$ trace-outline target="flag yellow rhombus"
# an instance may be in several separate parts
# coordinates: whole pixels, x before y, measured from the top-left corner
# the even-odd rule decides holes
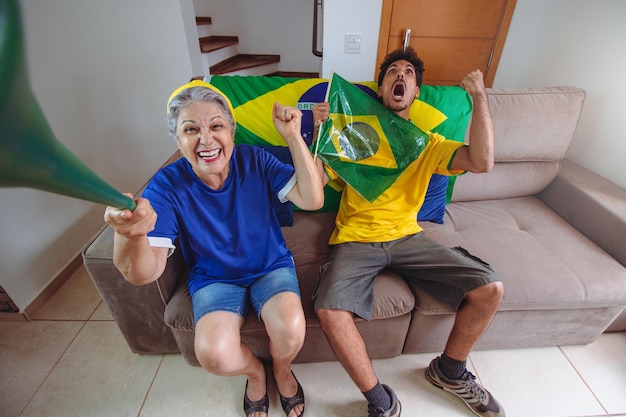
[[[334,113],[329,116],[333,121],[333,126],[329,136],[341,161],[385,168],[396,169],[398,166],[390,145],[383,131],[378,118],[374,115],[350,115],[339,113]]]

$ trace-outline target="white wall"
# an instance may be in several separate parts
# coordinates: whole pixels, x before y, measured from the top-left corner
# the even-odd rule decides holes
[[[99,2],[76,0],[21,0],[27,60],[32,89],[57,138],[100,176],[120,191],[136,192],[175,150],[175,144],[168,138],[165,118],[165,103],[171,91],[195,74],[182,19],[188,19],[193,8],[192,0],[110,0]],[[21,310],[31,303],[60,271],[70,262],[103,226],[103,206],[31,189],[0,189],[0,283]]]
[[[374,80],[377,74],[376,61],[382,5],[382,0],[324,0],[324,29],[322,73],[322,78],[328,78],[333,71],[350,81],[363,81]],[[345,53],[345,34],[362,34],[361,53],[357,54]]]
[[[626,165],[623,160],[626,153],[626,83],[624,79],[626,72],[626,1],[622,0],[518,0],[493,87],[521,87],[570,85],[585,89],[587,94],[578,128],[567,156],[573,160],[626,189]]]

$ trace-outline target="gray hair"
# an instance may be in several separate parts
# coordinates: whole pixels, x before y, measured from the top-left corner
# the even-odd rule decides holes
[[[177,126],[180,112],[189,105],[194,102],[199,102],[214,103],[220,106],[227,118],[234,135],[236,125],[235,120],[228,103],[227,99],[215,91],[209,88],[200,86],[196,86],[184,90],[171,99],[168,108],[167,120],[170,137],[175,141],[177,140]]]

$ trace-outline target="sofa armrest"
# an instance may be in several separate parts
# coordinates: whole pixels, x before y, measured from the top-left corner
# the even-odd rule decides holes
[[[626,236],[626,190],[583,167],[565,158],[561,163],[560,171],[554,180],[538,196],[541,200],[564,219],[594,242],[615,259],[626,267],[626,252],[623,248],[624,236]]]
[[[164,320],[165,306],[173,294],[179,280],[183,278],[186,273],[186,266],[179,251],[175,251],[173,255],[169,258],[164,272],[160,278],[155,282],[139,287],[128,283],[113,263],[113,242],[114,232],[110,227],[106,227],[94,241],[86,247],[82,254],[84,266],[132,351],[138,353],[169,353],[178,352],[178,348],[170,330]]]

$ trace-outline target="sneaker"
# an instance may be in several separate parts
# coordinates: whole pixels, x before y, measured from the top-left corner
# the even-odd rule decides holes
[[[456,395],[461,398],[475,415],[483,417],[504,417],[505,413],[500,403],[483,387],[476,381],[476,377],[470,372],[466,370],[460,379],[454,380],[447,378],[440,370],[438,363],[440,357],[436,357],[430,364],[426,371],[426,379],[437,387]]]
[[[370,404],[368,406],[368,417],[400,417],[401,411],[401,403],[397,398],[394,391],[388,386],[384,384],[382,384],[383,387],[387,392],[391,398],[391,405],[388,410],[384,410],[380,407],[375,407]]]

